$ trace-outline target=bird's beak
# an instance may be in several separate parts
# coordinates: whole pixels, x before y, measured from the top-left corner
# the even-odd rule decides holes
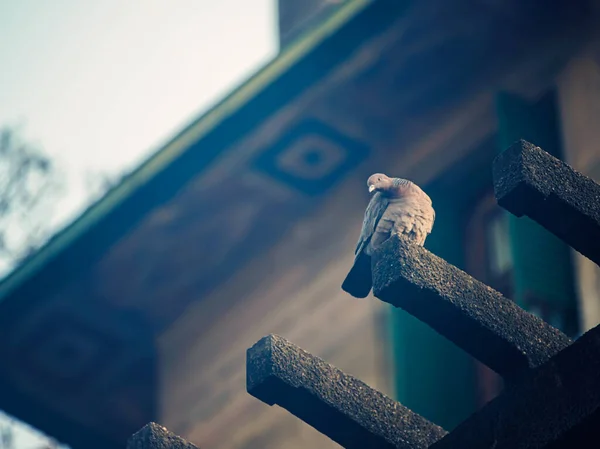
[[[374,191],[375,189],[375,185],[370,185],[368,188],[368,192],[370,193]]]

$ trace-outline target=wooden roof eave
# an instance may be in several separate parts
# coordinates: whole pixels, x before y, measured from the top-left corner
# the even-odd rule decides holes
[[[40,298],[59,288],[68,278],[73,278],[100,257],[108,247],[117,241],[137,224],[149,211],[173,197],[187,181],[201,171],[227,146],[223,139],[237,140],[242,132],[247,132],[263,118],[276,110],[312,83],[317,81],[345,59],[359,43],[378,33],[398,16],[391,10],[402,10],[406,2],[353,0],[343,4],[318,26],[310,30],[288,46],[272,61],[205,114],[187,127],[100,200],[87,209],[78,219],[58,233],[42,248],[0,283],[0,308],[4,308],[0,321],[9,314],[5,306],[9,297],[19,297],[19,302],[28,302],[34,298]],[[264,110],[264,116],[257,118],[256,107]],[[10,301],[12,307],[17,302]]]

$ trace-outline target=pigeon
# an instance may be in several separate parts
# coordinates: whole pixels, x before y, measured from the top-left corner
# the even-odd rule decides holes
[[[368,178],[367,183],[369,193],[374,193],[366,209],[361,232],[355,251],[355,257],[353,266],[342,284],[342,289],[356,298],[365,298],[369,293],[372,287],[371,257],[375,250],[392,235],[399,234],[404,238],[417,244],[423,246],[427,237],[431,233],[435,219],[435,214],[430,197],[418,186],[410,180],[399,178],[392,178],[377,172]]]

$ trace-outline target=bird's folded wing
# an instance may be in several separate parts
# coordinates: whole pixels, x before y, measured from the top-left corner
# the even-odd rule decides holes
[[[355,255],[359,254],[366,248],[376,228],[379,221],[385,212],[389,202],[381,193],[376,192],[371,199],[365,212],[362,228],[355,251]]]

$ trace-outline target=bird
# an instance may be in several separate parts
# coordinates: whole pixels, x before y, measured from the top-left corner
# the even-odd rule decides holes
[[[430,197],[416,184],[408,179],[400,178],[392,178],[382,173],[375,173],[368,178],[367,185],[369,194],[373,194],[365,212],[362,227],[355,251],[355,259],[352,267],[342,284],[342,289],[356,298],[365,298],[372,289],[371,257],[378,248],[393,235],[397,234],[418,245],[423,246],[427,237],[431,232],[435,221],[435,214]]]

